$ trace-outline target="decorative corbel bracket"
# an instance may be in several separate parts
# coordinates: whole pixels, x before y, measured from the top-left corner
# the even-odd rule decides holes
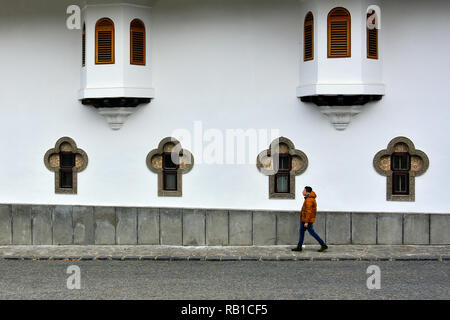
[[[362,106],[369,102],[382,100],[382,95],[316,95],[314,96],[305,96],[301,97],[301,102],[307,102],[316,104],[319,108],[320,112],[328,117],[336,130],[345,130],[348,126],[354,116],[358,115],[362,110]]]
[[[143,104],[150,103],[151,99],[149,98],[129,98],[124,97],[120,98],[95,98],[83,99],[82,102],[83,105],[92,105],[96,110],[97,108],[98,113],[105,117],[111,129],[116,130],[120,130],[125,122],[129,116],[135,112],[138,105]]]

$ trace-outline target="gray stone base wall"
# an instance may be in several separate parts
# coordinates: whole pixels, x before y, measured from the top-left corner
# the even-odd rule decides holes
[[[134,208],[112,207],[28,205],[7,205],[0,205],[0,245],[134,245],[226,246],[271,245],[296,245],[299,237],[300,212],[234,210],[221,210],[166,208]],[[344,212],[318,212],[314,227],[315,231],[329,244],[391,244],[395,245],[406,244],[429,245],[450,244],[450,214],[384,213]],[[304,244],[318,243],[306,232]]]

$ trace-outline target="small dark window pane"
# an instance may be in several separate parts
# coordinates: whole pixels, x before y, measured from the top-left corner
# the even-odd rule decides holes
[[[165,173],[163,174],[164,178],[164,190],[168,190],[170,191],[177,190],[177,173]]]
[[[287,175],[277,175],[275,178],[276,186],[275,191],[278,193],[289,193],[289,176]]]
[[[409,194],[409,175],[407,174],[393,174],[393,194]]]
[[[290,157],[287,155],[280,155],[279,158],[279,169],[282,170],[290,170]]]
[[[405,153],[406,154],[394,154],[392,158],[392,170],[400,170],[409,171],[409,154]]]
[[[171,153],[165,153],[163,157],[164,159],[164,169],[177,169],[177,165],[172,161]]]
[[[60,154],[60,166],[62,167],[71,168],[75,166],[75,156],[73,153],[69,152],[63,152],[61,153]]]
[[[60,187],[63,188],[72,188],[73,186],[73,175],[72,170],[62,169],[60,171]]]

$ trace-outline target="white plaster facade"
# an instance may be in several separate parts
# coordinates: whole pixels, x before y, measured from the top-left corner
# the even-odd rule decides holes
[[[379,1],[375,3],[354,0],[328,1],[330,7],[358,7],[352,21],[352,60],[365,53],[356,51],[365,33],[358,29],[366,5],[378,4],[382,11],[382,30],[380,34],[380,56],[383,68],[373,73],[364,71],[373,67],[353,60],[348,68],[334,66],[317,52],[318,64],[304,65],[302,42],[304,13],[316,7],[311,2],[294,0],[177,0],[141,1],[137,4],[151,7],[147,31],[149,56],[146,62],[152,76],[143,75],[144,86],[154,89],[154,98],[150,104],[139,106],[119,131],[112,131],[102,116],[79,101],[79,91],[85,87],[81,65],[81,30],[68,30],[65,25],[67,6],[74,4],[84,8],[85,3],[78,0],[2,1],[0,13],[1,68],[0,93],[2,124],[0,128],[0,203],[219,208],[244,209],[299,210],[303,185],[310,185],[316,190],[319,211],[345,211],[450,213],[450,201],[447,188],[450,175],[450,138],[448,132],[449,107],[447,102],[450,44],[448,40],[450,2],[441,0],[419,1]],[[191,172],[183,177],[183,196],[179,198],[158,197],[156,175],[147,170],[145,157],[163,139],[178,129],[194,130],[194,121],[202,121],[203,130],[214,129],[224,133],[228,129],[279,129],[280,135],[288,138],[309,157],[309,165],[307,171],[296,178],[296,200],[268,199],[268,178],[259,173],[255,165],[257,153],[269,147],[270,141],[249,158],[254,162],[242,165],[200,163],[201,156],[196,149],[182,141],[195,157],[196,163]],[[359,78],[361,83],[381,83],[386,86],[382,101],[366,104],[345,131],[336,131],[316,105],[301,102],[297,95],[297,89],[320,63],[330,63],[317,76],[321,83],[342,81],[342,73],[347,77],[343,84]],[[372,165],[374,155],[397,136],[406,136],[430,158],[430,167],[424,175],[416,178],[416,202],[386,202],[386,178],[377,174]],[[89,165],[78,177],[78,195],[54,194],[54,176],[44,167],[43,155],[62,136],[70,136],[89,155]],[[326,27],[325,8],[315,15],[315,23]],[[92,44],[88,35],[87,64],[92,64]],[[135,75],[125,79],[137,87]],[[316,46],[326,46],[318,38],[321,30],[316,35]],[[117,57],[128,55],[124,49]]]

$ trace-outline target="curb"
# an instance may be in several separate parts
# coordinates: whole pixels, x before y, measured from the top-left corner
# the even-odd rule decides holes
[[[376,257],[372,256],[362,257],[351,257],[347,256],[343,257],[316,257],[294,256],[83,256],[79,257],[73,256],[3,256],[0,260],[15,261],[102,261],[187,261],[201,261],[218,262],[241,261],[275,261],[279,262],[286,261],[331,261],[335,262],[342,261],[441,261],[450,261],[450,256],[415,256],[407,257],[403,256],[393,257]]]

